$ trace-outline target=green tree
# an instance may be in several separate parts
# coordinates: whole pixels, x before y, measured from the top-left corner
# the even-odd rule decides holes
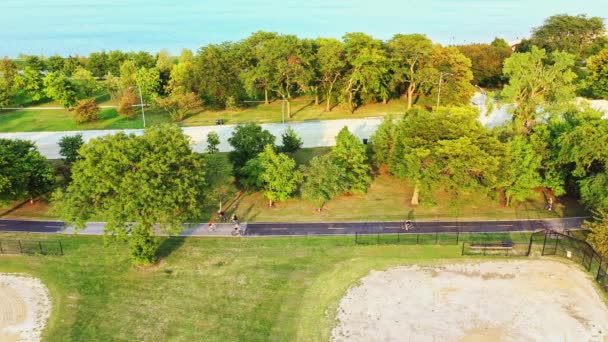
[[[103,51],[101,52],[94,52],[90,54],[86,61],[86,65],[85,66],[86,70],[90,71],[94,77],[102,77],[107,74],[108,70],[108,55]]]
[[[36,70],[40,72],[46,69],[46,67],[43,59],[37,56],[33,55],[29,55],[24,58],[24,61],[25,67],[28,67],[34,70]]]
[[[509,142],[506,154],[506,165],[508,165],[508,169],[503,180],[502,188],[508,205],[514,202],[522,202],[536,195],[534,189],[543,185],[543,180],[539,170],[541,168],[542,156],[535,153],[534,147],[526,137],[517,135]]]
[[[242,44],[242,50],[241,54],[245,71],[241,76],[245,88],[250,95],[255,97],[261,89],[264,94],[264,104],[269,105],[269,84],[276,70],[271,57],[271,49],[269,42],[277,37],[278,33],[259,31],[250,35]]]
[[[495,39],[489,44],[495,48],[504,49],[506,48],[511,49],[511,47],[508,43],[507,41],[502,38],[495,37]]]
[[[215,132],[209,132],[207,135],[207,153],[211,154],[219,152],[219,148],[218,147],[220,144],[220,140],[219,135]]]
[[[81,133],[72,136],[66,135],[61,138],[58,144],[60,148],[59,152],[62,157],[65,164],[70,166],[81,158],[78,152],[84,143],[83,136]]]
[[[538,117],[544,113],[554,105],[570,100],[574,97],[574,88],[573,81],[577,75],[571,70],[574,64],[573,56],[567,53],[555,52],[548,56],[544,50],[533,47],[530,52],[514,54],[505,60],[503,74],[509,78],[509,82],[501,92],[501,96],[505,102],[513,104],[511,108],[516,126],[523,134],[529,134]]]
[[[159,93],[160,87],[160,75],[157,69],[152,69],[140,68],[135,74],[136,85],[140,88],[144,100],[151,100],[157,97]]]
[[[533,29],[531,43],[550,52],[557,51],[566,52],[574,55],[581,59],[587,57],[587,52],[595,40],[605,35],[605,28],[602,17],[588,17],[584,15],[573,16],[565,14],[559,14],[547,18],[542,26]]]
[[[19,79],[18,74],[17,68],[13,62],[9,59],[5,57],[0,62],[0,107],[9,105],[12,101],[18,90]]]
[[[51,72],[62,71],[63,71],[64,65],[64,58],[58,55],[53,55],[46,60],[47,70]]]
[[[198,51],[192,71],[197,90],[206,103],[214,104],[225,109],[226,100],[231,96],[239,99],[244,91],[241,84],[240,77],[241,70],[237,55],[236,45],[232,43],[224,43],[219,45],[209,45],[202,48]],[[181,81],[186,84],[190,81],[188,76]]]
[[[290,125],[283,133],[281,137],[282,139],[282,145],[280,149],[282,152],[289,153],[294,153],[302,147],[303,143],[302,139],[296,133]]]
[[[337,83],[345,73],[347,65],[345,51],[343,43],[336,39],[318,38],[317,43],[319,46],[316,55],[319,70],[318,71],[318,75],[320,86],[324,92],[326,106],[324,111],[331,112],[331,107],[332,93]]]
[[[83,98],[89,97],[93,95],[99,88],[98,84],[96,79],[91,72],[81,67],[77,67],[73,72],[71,81],[74,85],[78,93],[78,97]]]
[[[227,140],[233,148],[229,155],[230,159],[237,171],[246,164],[248,160],[255,158],[260,153],[263,151],[266,145],[273,145],[275,141],[275,137],[267,130],[263,130],[261,126],[253,123],[249,123],[236,126],[231,137]]]
[[[110,74],[114,76],[119,76],[120,74],[120,68],[122,64],[125,60],[127,55],[123,52],[119,50],[113,50],[108,53],[107,58],[107,74]]]
[[[486,195],[494,188],[498,180],[499,168],[503,153],[502,144],[486,130],[477,119],[479,113],[472,107],[440,107],[430,113],[419,109],[409,110],[399,124],[393,153],[389,164],[391,173],[402,179],[408,179],[414,190],[411,201],[413,205],[419,205],[419,197],[440,190],[445,191],[454,196],[464,193],[471,193]]]
[[[315,202],[319,211],[321,211],[324,205],[329,201],[338,195],[348,191],[343,187],[342,178],[342,174],[344,170],[330,159],[328,155],[314,157],[310,162],[309,165],[302,168],[304,180],[300,190],[302,198]]]
[[[126,89],[137,85],[136,76],[137,71],[137,67],[134,61],[129,60],[125,60],[120,67],[120,74],[121,88]]]
[[[69,56],[64,60],[63,69],[58,71],[64,72],[63,73],[67,76],[71,76],[75,69],[80,66],[84,66],[86,61],[82,58],[84,57],[74,56]]]
[[[388,164],[392,156],[396,140],[397,126],[393,121],[392,116],[387,116],[379,126],[372,136],[371,141],[372,161],[377,168]]]
[[[434,98],[438,96],[440,72],[444,73],[441,79],[441,85],[440,104],[449,105],[462,105],[469,104],[473,95],[475,90],[471,83],[473,79],[473,74],[471,70],[471,61],[465,56],[454,46],[444,47],[436,45],[432,52],[431,62],[438,73],[434,76],[434,81],[425,85],[430,90],[429,94]]]
[[[592,95],[597,98],[608,99],[608,47],[599,52],[599,53],[588,58],[587,63],[587,69],[589,74],[585,81],[587,87]]]
[[[53,169],[46,159],[39,152],[33,143],[29,141],[6,139],[0,139],[0,202],[7,203],[13,201],[24,200],[28,199],[31,201],[36,197],[44,194],[51,189],[55,182],[55,177]]]
[[[138,69],[142,68],[151,69],[155,67],[156,63],[156,59],[153,55],[148,52],[142,51],[138,51],[140,52],[134,53],[135,52],[127,53],[126,60],[131,60],[135,63],[135,68]]]
[[[344,78],[343,93],[343,100],[346,104],[349,111],[353,113],[357,106],[367,100],[381,98],[385,102],[388,98],[388,80],[389,61],[381,41],[375,39],[363,33],[348,33],[343,37],[348,65],[349,70]]]
[[[147,264],[154,262],[159,240],[155,235],[156,229],[169,234],[177,234],[183,230],[185,222],[196,217],[208,194],[208,188],[205,177],[206,171],[204,156],[192,151],[189,138],[175,125],[157,125],[146,128],[142,136],[128,135],[121,133],[93,139],[80,149],[81,160],[74,163],[72,170],[72,181],[65,191],[59,191],[55,194],[56,208],[62,220],[80,229],[84,227],[87,221],[95,217],[103,217],[106,222],[104,233],[106,237],[128,241],[133,262]]]
[[[342,174],[340,186],[344,188],[346,193],[355,194],[365,193],[371,183],[370,169],[367,158],[365,145],[345,127],[340,131],[336,137],[336,145],[331,149],[330,156],[332,162],[339,166],[342,170]]]
[[[422,34],[412,34],[408,35],[400,34],[396,34],[388,43],[388,49],[391,62],[391,68],[393,72],[392,83],[393,90],[400,94],[404,92],[407,99],[407,107],[408,111],[412,107],[415,93],[420,90],[421,86],[434,81],[437,72],[431,63],[431,53],[433,49],[432,41]]]
[[[275,202],[288,199],[296,190],[301,180],[301,173],[297,170],[295,161],[284,154],[275,152],[273,145],[270,144],[265,146],[264,151],[259,154],[256,158],[248,161],[242,171],[249,179],[254,179],[253,183],[262,190],[263,195],[269,200],[269,206],[273,206]]]
[[[193,110],[202,106],[202,103],[195,93],[189,92],[174,91],[164,98],[158,97],[156,101],[157,106],[169,112],[170,117],[172,121],[181,121]]]
[[[39,71],[35,70],[30,67],[25,67],[22,78],[22,90],[28,95],[31,100],[35,101],[39,101],[45,97],[45,92],[44,88],[43,79]]]
[[[111,99],[114,100],[118,99],[119,95],[121,95],[121,82],[120,77],[114,76],[113,74],[109,73],[105,76],[105,82],[102,84],[105,89],[109,94]]]
[[[190,92],[194,92],[197,88],[196,81],[194,74],[194,67],[192,62],[180,62],[180,63],[173,65],[170,74],[170,78],[165,90],[166,92],[170,93],[179,89],[182,91]]]
[[[78,98],[76,88],[66,75],[60,72],[50,72],[45,77],[43,81],[45,89],[46,96],[61,103],[65,108],[72,108],[77,102]]]
[[[86,99],[84,100],[80,100],[75,108],[73,118],[76,123],[83,123],[92,121],[96,121],[99,117],[100,113],[100,108],[94,99]]]

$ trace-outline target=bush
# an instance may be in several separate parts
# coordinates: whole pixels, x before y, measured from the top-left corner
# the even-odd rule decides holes
[[[93,99],[89,99],[85,100],[81,100],[76,107],[73,116],[74,121],[77,123],[82,123],[87,122],[94,121],[98,119],[100,114],[100,109],[95,100]]]
[[[137,104],[138,99],[133,90],[132,89],[128,89],[123,92],[121,97],[118,109],[119,114],[128,118],[131,119],[135,116],[135,111],[133,106]]]
[[[289,128],[282,134],[282,143],[281,150],[282,152],[291,153],[295,152],[300,149],[303,144],[303,141],[291,127],[287,127]]]

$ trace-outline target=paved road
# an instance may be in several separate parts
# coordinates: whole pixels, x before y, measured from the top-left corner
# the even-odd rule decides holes
[[[292,122],[285,125],[279,123],[271,124],[262,124],[263,128],[268,130],[280,140],[280,136],[289,125],[302,137],[304,147],[318,147],[335,145],[335,136],[346,125],[352,133],[360,139],[369,138],[376,130],[383,117],[369,117],[371,118],[314,121]],[[53,132],[0,133],[0,138],[17,139],[23,139],[33,141],[44,156],[50,159],[60,159],[58,143],[62,137],[81,133],[85,141],[98,137],[119,132],[142,134],[142,129],[126,129],[124,130],[97,130]],[[214,131],[220,136],[219,150],[223,152],[231,151],[231,147],[228,143],[228,138],[232,135],[235,125],[224,125],[222,126],[211,126],[183,127],[184,132],[192,138],[195,152],[204,152],[206,145],[206,138],[208,133]],[[487,115],[485,104],[485,95],[478,92],[472,97],[472,104],[480,109],[479,121],[490,128],[510,119],[506,105],[495,109]],[[597,100],[599,101],[590,101],[593,107],[608,113],[608,101]]]
[[[420,221],[414,223],[414,228],[406,232],[403,229],[403,222],[356,222],[292,223],[242,223],[240,228],[244,236],[299,236],[332,235],[374,234],[407,233],[488,232],[531,231],[548,228],[557,229],[574,229],[579,228],[585,218],[576,217],[561,219],[520,220],[496,221]],[[0,220],[0,232],[20,232],[74,234],[74,230],[61,222],[52,221]],[[214,232],[210,232],[206,224],[195,224],[190,226],[179,235],[184,236],[230,236],[234,228],[234,224],[218,224],[218,229]],[[99,235],[103,234],[104,223],[92,222],[77,234],[90,235]]]

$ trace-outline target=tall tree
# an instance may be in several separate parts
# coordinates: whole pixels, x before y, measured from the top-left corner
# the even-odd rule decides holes
[[[587,63],[587,70],[589,71],[589,75],[585,80],[586,87],[590,90],[591,95],[597,98],[608,99],[608,47],[599,52],[599,53],[588,58]]]
[[[392,116],[387,116],[379,126],[372,136],[371,141],[372,161],[376,167],[387,166],[393,154],[396,141],[397,126],[394,122]]]
[[[54,55],[49,57],[46,61],[47,66],[47,70],[51,72],[60,71],[62,71],[64,67],[64,58],[58,55]]]
[[[49,72],[44,79],[45,94],[50,98],[59,102],[66,108],[72,108],[76,103],[78,99],[76,88],[73,83],[69,80],[67,76],[60,72]]]
[[[0,139],[0,202],[7,203],[12,201],[25,200],[32,200],[36,197],[46,193],[51,189],[55,182],[55,177],[53,169],[44,156],[41,155],[33,143],[29,141],[6,139]]]
[[[32,101],[39,101],[45,97],[45,93],[43,81],[43,78],[40,72],[26,65],[21,78],[22,88]]]
[[[125,60],[120,67],[120,74],[121,88],[126,89],[133,86],[136,86],[137,82],[136,79],[137,67],[135,62],[131,60]]]
[[[99,88],[99,86],[96,79],[91,72],[82,67],[78,67],[72,74],[71,82],[73,83],[80,98],[84,98],[92,96]]]
[[[237,171],[247,163],[247,161],[254,158],[263,151],[266,145],[273,145],[275,141],[275,137],[267,130],[265,130],[259,125],[252,123],[248,123],[236,126],[231,137],[227,140],[233,148],[229,155],[231,161]]]
[[[102,217],[107,221],[104,232],[105,236],[128,241],[133,262],[147,264],[154,262],[160,240],[154,235],[157,228],[166,233],[176,234],[182,231],[184,223],[197,216],[206,199],[208,192],[205,176],[206,170],[204,156],[192,151],[189,138],[175,125],[159,125],[147,128],[142,136],[128,135],[122,132],[115,135],[109,135],[91,140],[80,149],[80,153],[83,158],[74,164],[72,170],[72,182],[65,191],[56,192],[56,206],[62,220],[82,229],[88,220],[94,217]]]
[[[385,102],[388,98],[388,74],[389,62],[381,41],[375,39],[363,33],[348,33],[343,37],[349,70],[344,79],[343,94],[343,99],[351,113],[355,110],[357,106],[367,100],[380,98]]]
[[[207,104],[214,104],[220,107],[225,107],[228,97],[240,98],[243,92],[240,80],[240,66],[235,45],[231,43],[225,43],[218,45],[209,45],[200,49],[196,57],[194,67],[192,72],[196,83],[196,89]],[[188,82],[188,78],[186,78],[183,83]]]
[[[461,53],[471,60],[471,67],[473,75],[472,84],[492,88],[501,87],[503,83],[503,77],[502,72],[504,60],[512,54],[511,48],[507,45],[506,47],[500,44],[500,47],[492,44],[473,44],[469,45],[457,46]]]
[[[430,93],[433,98],[440,96],[440,105],[462,105],[469,104],[475,90],[471,83],[473,76],[471,69],[471,61],[465,56],[455,47],[443,47],[437,44],[432,51],[432,60],[431,62],[438,73],[432,82],[425,85],[432,90]],[[440,85],[442,93],[438,94]],[[440,73],[444,73],[442,78]]]
[[[319,83],[324,92],[326,106],[325,111],[329,112],[331,109],[332,94],[336,84],[344,74],[346,71],[346,57],[343,43],[336,39],[319,38],[317,41],[319,47],[316,54],[317,64],[319,69],[318,72]]]
[[[105,51],[100,52],[94,52],[90,54],[86,61],[86,69],[92,73],[94,77],[102,77],[107,74],[108,70],[108,56]]]
[[[333,161],[327,154],[323,156],[317,156],[312,159],[308,165],[302,168],[304,180],[301,186],[301,191],[302,198],[315,202],[317,206],[317,210],[321,211],[324,205],[329,201],[347,190],[343,187],[342,178],[342,173],[344,170]]]
[[[241,76],[246,90],[251,95],[255,97],[259,91],[263,91],[265,104],[269,105],[269,84],[272,77],[275,72],[275,68],[270,58],[267,58],[271,52],[268,42],[276,38],[279,34],[272,32],[259,31],[252,34],[240,44],[242,51],[239,55],[242,59],[245,71]]]
[[[365,193],[371,183],[370,169],[367,158],[365,145],[345,127],[340,131],[336,137],[336,145],[332,149],[330,153],[330,157],[334,163],[342,169],[342,174],[340,182],[346,193],[355,194]]]
[[[107,70],[108,74],[110,74],[114,76],[119,76],[120,74],[120,67],[127,57],[125,53],[119,50],[113,50],[108,53],[107,58]]]
[[[71,136],[67,135],[63,136],[60,140],[58,144],[60,148],[59,152],[62,157],[65,164],[70,166],[81,158],[78,152],[80,148],[84,145],[83,135],[80,133]]]
[[[246,175],[247,178],[251,180],[251,183],[261,189],[263,194],[269,200],[269,206],[273,206],[275,202],[288,199],[296,190],[301,180],[301,173],[297,170],[295,161],[282,153],[276,153],[273,145],[268,144],[264,149],[255,159],[249,160],[242,170],[242,174]]]
[[[17,68],[13,62],[5,56],[0,62],[0,106],[6,106],[13,102],[13,98],[16,94],[18,90],[18,86],[19,80]]]
[[[554,52],[549,55],[543,50],[533,47],[530,52],[514,54],[504,61],[503,74],[509,78],[509,82],[500,93],[505,102],[512,104],[511,110],[514,121],[519,130],[525,134],[529,134],[538,117],[553,105],[573,99],[575,88],[573,84],[576,75],[571,69],[574,64],[573,55],[560,52]]]
[[[421,86],[434,80],[437,72],[431,62],[431,54],[433,47],[432,41],[422,34],[413,34],[407,35],[401,34],[397,34],[387,43],[391,62],[391,68],[393,72],[392,83],[393,89],[399,93],[405,93],[407,100],[407,107],[408,111],[412,107],[415,93],[420,90]]]
[[[542,26],[533,29],[531,43],[550,52],[559,51],[566,52],[575,55],[577,58],[582,59],[588,56],[588,50],[596,39],[605,36],[605,26],[602,18],[598,17],[588,17],[584,15],[573,16],[565,14],[559,14],[547,18]]]
[[[423,196],[433,191],[443,190],[455,196],[464,193],[488,194],[494,187],[498,179],[499,168],[503,152],[502,144],[486,130],[477,119],[479,113],[472,107],[441,107],[429,113],[419,109],[413,109],[407,112],[403,119],[399,124],[393,154],[389,164],[391,173],[403,179],[408,179],[414,189],[411,201],[412,205],[418,205],[421,192]]]
[[[136,85],[140,88],[143,99],[148,101],[153,99],[157,97],[159,93],[160,87],[160,76],[159,71],[153,68],[149,69],[141,67],[135,74]]]

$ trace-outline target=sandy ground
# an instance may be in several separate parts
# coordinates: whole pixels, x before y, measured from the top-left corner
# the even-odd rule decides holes
[[[337,324],[333,331],[333,341],[573,341],[608,341],[608,310],[593,285],[589,276],[574,266],[554,261],[527,260],[523,261],[505,261],[429,266],[398,267],[384,271],[373,271],[347,292],[338,309]]]
[[[15,274],[0,274],[0,341],[4,342],[21,341],[40,341],[42,331],[50,314],[51,304],[47,289],[42,282],[37,279],[32,278],[25,275]]]

